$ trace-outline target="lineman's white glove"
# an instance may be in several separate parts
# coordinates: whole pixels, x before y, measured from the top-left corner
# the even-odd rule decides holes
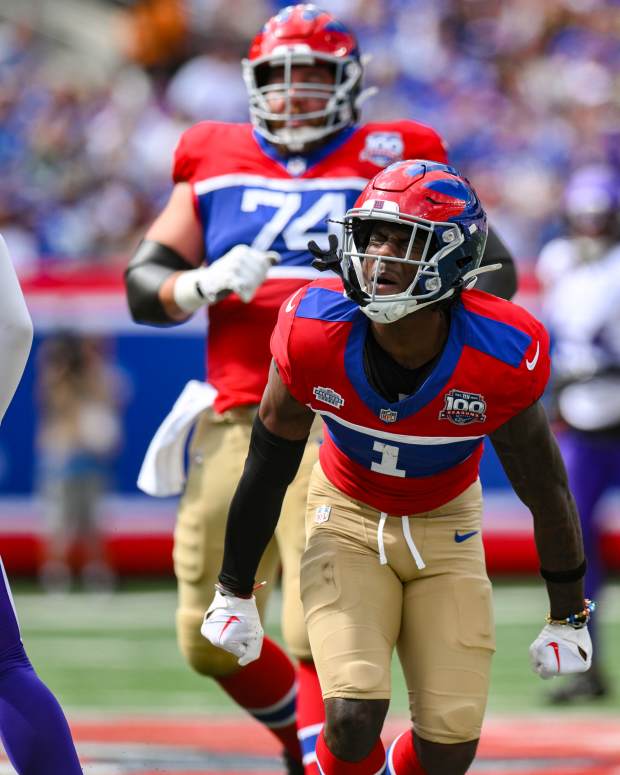
[[[265,279],[269,268],[280,260],[279,254],[274,251],[263,251],[241,244],[234,247],[211,265],[182,272],[176,280],[173,292],[175,302],[180,308],[189,313],[196,311],[199,307],[216,303],[232,292],[237,293],[244,303],[248,303]]]
[[[530,647],[529,652],[530,662],[533,670],[544,679],[559,675],[585,672],[590,668],[592,660],[592,644],[587,627],[576,629],[568,625],[546,624],[540,634]]]
[[[201,634],[215,646],[223,649],[238,657],[239,666],[244,666],[255,660],[260,656],[264,634],[257,609],[254,596],[248,599],[225,594],[216,589],[215,596],[205,615],[201,630]]]

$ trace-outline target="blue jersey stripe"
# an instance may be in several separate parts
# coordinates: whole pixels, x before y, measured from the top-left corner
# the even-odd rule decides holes
[[[314,240],[323,247],[327,247],[329,230],[327,219],[341,218],[357,199],[363,180],[354,178],[268,179],[261,176],[240,174],[218,176],[195,184],[208,263],[214,263],[236,245],[245,244],[261,250],[274,250],[280,254],[280,266],[309,266],[312,260],[306,246],[309,240]]]
[[[532,337],[520,330],[506,323],[484,317],[475,313],[466,311],[467,321],[465,340],[466,345],[497,359],[516,369],[522,361],[524,356],[532,341]]]
[[[383,447],[387,445],[398,450],[396,457],[398,470],[403,472],[397,475],[403,478],[422,477],[440,473],[459,464],[469,457],[483,441],[478,439],[447,444],[431,445],[423,445],[400,443],[387,438],[384,443],[379,439],[358,432],[342,425],[329,417],[323,416],[328,431],[333,442],[345,455],[365,468],[380,471],[372,466],[381,464]]]
[[[296,317],[332,322],[353,320],[360,315],[359,307],[340,292],[320,287],[310,287],[299,304],[296,311]]]
[[[383,429],[379,430],[362,425],[357,424],[345,419],[340,415],[336,413],[318,408],[313,409],[324,418],[330,418],[335,422],[348,428],[355,432],[367,435],[378,439],[382,441],[393,441],[405,444],[412,444],[422,446],[433,446],[458,443],[464,441],[477,440],[483,438],[485,434],[481,433],[461,436],[426,436],[407,434],[401,434]],[[391,425],[387,427],[395,427]]]

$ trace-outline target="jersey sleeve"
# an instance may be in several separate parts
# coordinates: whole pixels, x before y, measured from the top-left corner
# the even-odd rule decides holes
[[[532,327],[531,332],[532,340],[524,355],[521,370],[525,377],[526,384],[523,389],[524,397],[524,409],[539,400],[543,394],[549,381],[551,367],[549,335],[542,323],[532,317]]]
[[[205,129],[205,125],[198,124],[185,131],[181,136],[174,153],[172,176],[174,183],[191,182],[199,163],[204,156],[204,148],[209,146],[204,140]]]
[[[307,403],[308,399],[304,391],[299,358],[296,353],[294,330],[298,303],[305,294],[306,286],[299,289],[283,303],[279,311],[278,319],[270,340],[271,354],[277,366],[281,380],[293,397],[302,403]]]
[[[427,159],[443,163],[448,163],[448,157],[447,146],[439,133],[429,126],[417,124],[416,131],[411,130],[405,133],[405,149],[404,158],[412,158]]]

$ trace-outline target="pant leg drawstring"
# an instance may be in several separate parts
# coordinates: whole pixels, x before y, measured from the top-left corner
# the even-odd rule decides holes
[[[402,516],[401,520],[404,536],[417,567],[420,570],[426,567],[424,562],[413,540],[410,529],[409,520],[408,516]]]
[[[387,565],[387,558],[385,553],[385,549],[383,535],[384,526],[387,519],[387,513],[381,512],[377,532],[377,539],[379,551],[379,561],[381,565]]]
[[[424,569],[426,566],[413,540],[407,515],[400,518],[403,532],[407,544],[418,569]],[[381,565],[387,565],[387,559],[385,549],[383,533],[388,514],[381,511],[377,531],[377,539],[379,554],[379,561]]]

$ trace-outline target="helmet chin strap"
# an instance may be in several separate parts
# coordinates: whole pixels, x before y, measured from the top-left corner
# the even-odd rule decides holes
[[[313,127],[303,126],[296,128],[291,128],[283,127],[279,129],[273,130],[274,137],[277,137],[278,142],[284,146],[289,150],[295,152],[300,152],[308,143],[317,141],[324,136],[324,127]]]
[[[394,302],[372,302],[360,308],[362,312],[374,322],[386,324],[393,323],[414,312],[451,297],[456,290],[452,287],[443,295],[430,301],[419,303],[416,299]],[[503,266],[499,263],[473,269],[463,276],[463,286],[466,290],[473,288],[479,275],[489,272],[500,270]]]
[[[471,270],[464,275],[462,279],[463,287],[466,289],[472,289],[476,283],[478,276],[485,273],[495,271],[502,269],[502,263],[497,263],[484,266]]]
[[[389,324],[397,321],[408,315],[453,296],[455,292],[455,288],[450,288],[446,293],[441,296],[430,301],[420,303],[415,299],[393,302],[372,302],[364,306],[360,306],[361,311],[375,323]]]
[[[371,86],[373,87],[368,87],[362,90],[355,100],[355,104],[356,110],[360,108],[364,102],[373,97],[379,91],[378,87]]]

